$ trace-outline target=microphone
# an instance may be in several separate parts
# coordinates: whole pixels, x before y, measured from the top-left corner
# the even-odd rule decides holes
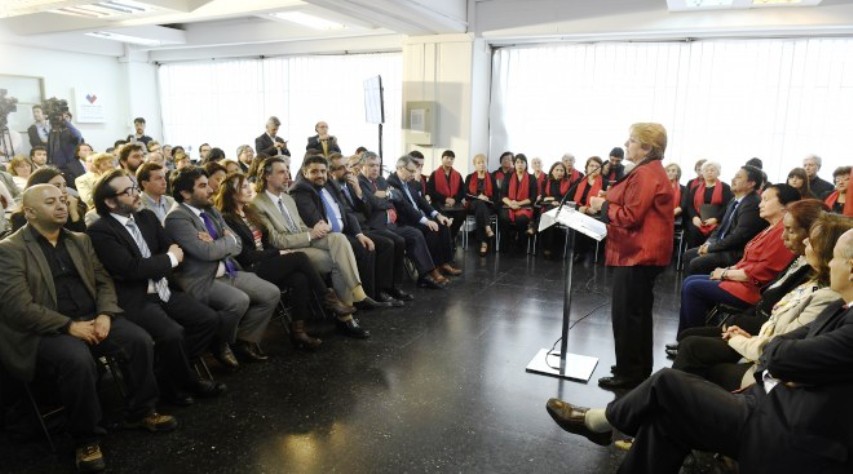
[[[569,196],[570,192],[567,192],[561,200],[559,205],[557,211],[554,216],[556,222],[557,218],[562,210]]]

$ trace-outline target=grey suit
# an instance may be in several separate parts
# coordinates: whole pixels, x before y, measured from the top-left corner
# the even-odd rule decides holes
[[[265,192],[257,193],[251,204],[259,214],[269,234],[270,243],[275,247],[281,249],[296,249],[306,253],[317,270],[322,274],[331,272],[333,285],[338,296],[347,304],[352,303],[352,291],[361,284],[356,262],[350,243],[345,236],[339,233],[330,233],[324,238],[315,240],[310,238],[310,231],[301,218],[294,201],[287,193],[280,196],[299,231],[289,230],[285,219],[278,207]]]
[[[233,278],[226,275],[216,277],[219,265],[227,259],[239,267],[233,258],[241,252],[241,243],[224,221],[218,211],[213,208],[204,209],[214,223],[218,236],[213,242],[206,242],[198,238],[199,232],[208,232],[202,220],[187,205],[176,203],[167,215],[165,223],[166,233],[184,250],[185,258],[175,275],[175,280],[184,291],[221,313],[223,324],[220,334],[222,341],[232,343],[237,339],[249,342],[259,342],[280,299],[280,291],[276,286],[261,279],[251,272],[237,271]]]

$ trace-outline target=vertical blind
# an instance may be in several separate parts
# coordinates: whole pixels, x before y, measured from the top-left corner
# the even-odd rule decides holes
[[[257,59],[223,60],[161,65],[159,76],[165,142],[173,145],[182,144],[196,158],[199,145],[206,142],[223,149],[227,157],[234,159],[237,146],[244,144],[254,145],[254,139],[263,133],[266,119],[274,114],[282,121],[279,135],[286,139],[293,158],[293,168],[300,166],[309,135],[314,135],[316,121],[328,122],[330,133],[336,136],[345,156],[353,153],[359,145],[378,152],[378,126],[365,122],[363,80],[380,74],[383,80],[385,103],[385,132],[383,145],[387,155],[396,157],[400,149],[402,78],[402,53],[381,53]]]
[[[853,38],[817,38],[813,39],[710,40],[672,43],[607,43],[508,48],[494,52],[490,117],[490,145],[492,166],[502,151],[524,152],[529,157],[540,156],[547,167],[567,152],[574,153],[581,168],[586,158],[596,155],[606,159],[611,147],[624,145],[631,122],[660,122],[667,128],[669,141],[665,162],[679,162],[686,177],[692,176],[693,162],[703,157],[723,164],[723,178],[727,181],[748,158],[760,157],[771,181],[784,180],[791,168],[802,165],[803,156],[813,153],[823,158],[822,176],[829,181],[835,167],[850,164],[848,132],[853,124]]]

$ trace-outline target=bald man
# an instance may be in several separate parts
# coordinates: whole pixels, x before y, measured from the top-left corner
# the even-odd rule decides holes
[[[98,443],[105,432],[100,426],[102,414],[97,391],[98,370],[96,359],[102,356],[116,356],[124,360],[125,375],[130,392],[124,425],[129,428],[142,428],[153,432],[173,430],[178,422],[170,416],[155,412],[158,390],[153,371],[153,341],[142,329],[121,317],[122,310],[117,304],[113,282],[99,261],[88,236],[63,229],[68,216],[68,207],[61,191],[51,184],[34,185],[23,193],[22,209],[28,223],[0,244],[0,312],[0,361],[12,377],[29,383],[37,380],[54,386],[68,414],[68,430],[75,442],[77,468],[84,471],[101,470],[105,464]]]

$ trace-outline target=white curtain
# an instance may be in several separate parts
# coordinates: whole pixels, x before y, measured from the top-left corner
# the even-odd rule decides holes
[[[699,157],[721,162],[726,182],[748,158],[760,157],[771,181],[784,180],[791,168],[802,165],[803,156],[813,153],[823,157],[822,177],[829,180],[835,167],[850,164],[848,136],[853,119],[853,38],[818,38],[777,40],[708,40],[686,43],[600,43],[500,49],[494,53],[490,119],[490,144],[492,167],[502,151],[524,152],[529,158],[540,156],[546,168],[568,151],[576,156],[579,169],[587,158],[596,154],[606,160],[611,148],[624,145],[630,123],[647,121],[660,122],[667,128],[669,141],[665,161],[679,163],[683,169],[683,181],[693,175],[693,164]]]
[[[316,122],[327,121],[331,135],[335,135],[344,155],[352,154],[359,145],[378,152],[378,127],[364,121],[363,80],[376,75],[382,75],[385,101],[385,117],[383,145],[386,156],[397,156],[401,149],[402,53],[382,53],[258,59],[220,60],[201,62],[165,64],[158,69],[165,141],[172,145],[182,144],[196,158],[199,145],[206,142],[223,149],[227,157],[235,158],[236,147],[243,144],[254,146],[254,139],[263,133],[266,119],[273,114],[283,121],[278,134],[286,139],[293,158],[292,168],[300,166],[308,137],[313,135]]]

